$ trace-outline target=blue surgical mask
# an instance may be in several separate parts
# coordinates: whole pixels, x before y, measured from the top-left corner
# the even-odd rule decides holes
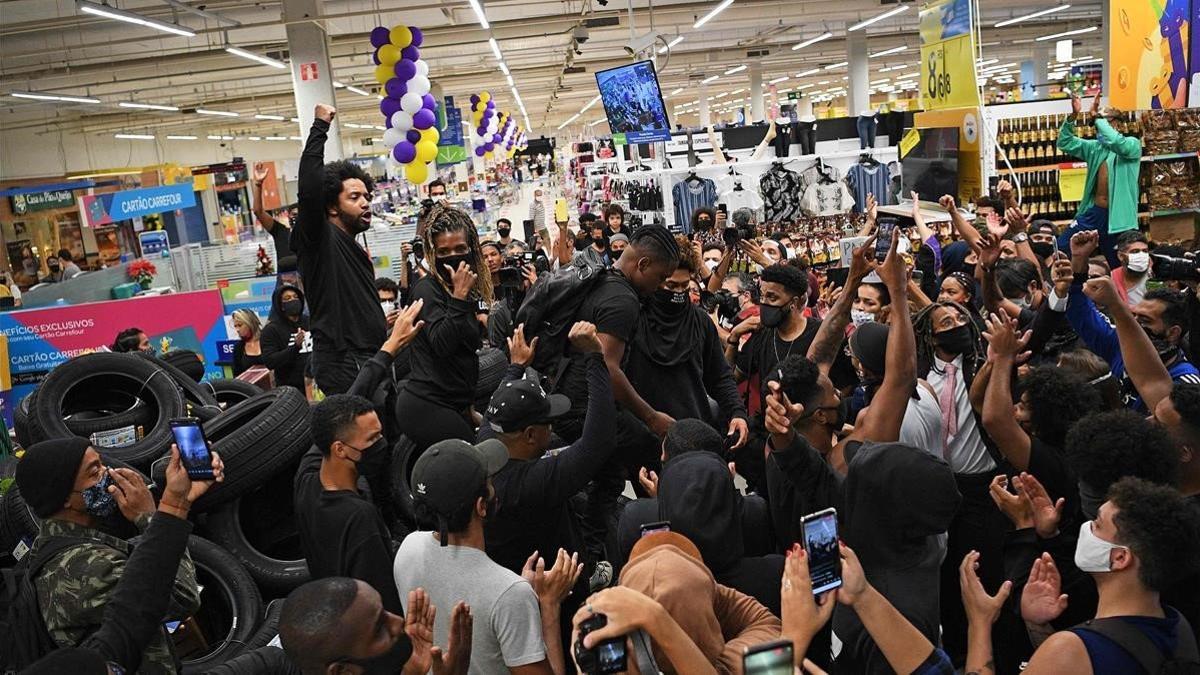
[[[84,502],[85,510],[92,515],[99,518],[104,518],[110,516],[117,510],[118,506],[114,495],[109,493],[108,489],[113,483],[110,475],[106,470],[98,483],[81,491],[82,498]]]

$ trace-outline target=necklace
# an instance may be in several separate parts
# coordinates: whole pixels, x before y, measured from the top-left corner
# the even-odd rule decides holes
[[[773,329],[772,338],[772,345],[776,360],[776,366],[790,355],[795,344],[796,340],[788,341],[788,348],[782,359],[780,357],[778,351],[778,342],[780,341],[778,337],[778,332]]]

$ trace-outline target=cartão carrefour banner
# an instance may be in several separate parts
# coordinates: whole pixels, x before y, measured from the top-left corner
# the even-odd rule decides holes
[[[195,205],[194,185],[190,182],[171,185],[81,196],[79,200],[80,211],[87,226],[96,227],[141,216],[185,209]]]
[[[221,295],[216,289],[195,292],[139,297],[130,299],[0,313],[0,333],[7,337],[9,369],[11,373],[12,390],[0,393],[4,406],[4,416],[11,429],[12,412],[19,401],[37,386],[53,368],[75,356],[95,351],[100,347],[111,345],[119,331],[135,326],[148,334],[154,353],[159,354],[176,349],[193,350],[204,359],[206,377],[221,377],[222,369],[217,365],[219,341],[227,338]]]
[[[929,3],[920,11],[921,76],[921,102],[924,110],[978,107],[980,103],[976,75],[973,41],[971,3],[967,0],[943,0]]]

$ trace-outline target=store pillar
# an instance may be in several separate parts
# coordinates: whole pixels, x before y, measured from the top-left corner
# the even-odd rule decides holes
[[[853,116],[872,109],[869,91],[870,76],[868,62],[868,43],[865,31],[858,31],[849,33],[846,41],[848,54],[848,79],[847,83],[848,101],[848,113]]]
[[[701,83],[700,88],[699,101],[700,105],[699,114],[701,127],[706,128],[711,124],[710,109],[708,98],[709,88],[707,84]]]
[[[750,64],[749,71],[750,84],[749,88],[750,94],[751,109],[750,122],[757,122],[765,119],[762,74],[762,66],[761,62],[755,62]]]
[[[300,136],[306,139],[313,123],[315,106],[319,103],[336,106],[327,35],[324,26],[312,18],[320,16],[320,2],[316,0],[283,0],[283,15],[286,27],[294,94],[300,126]],[[329,132],[325,147],[325,161],[340,160],[343,156],[338,117],[336,116]]]

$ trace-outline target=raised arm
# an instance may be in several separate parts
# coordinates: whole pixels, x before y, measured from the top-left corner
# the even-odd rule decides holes
[[[981,235],[972,225],[966,222],[956,205],[955,197],[948,195],[943,195],[939,200],[939,204],[948,212],[951,218],[951,222],[955,230],[964,241],[973,249],[977,248]]]
[[[707,290],[711,293],[715,293],[720,290],[736,255],[737,247],[728,247],[717,267],[709,277],[707,281]]]
[[[777,135],[776,124],[772,121],[767,121],[768,129],[762,141],[756,147],[751,156],[749,161],[755,161],[760,159],[765,154],[766,150]]]
[[[987,331],[984,335],[989,344],[989,362],[993,367],[986,391],[982,413],[982,421],[985,429],[1000,451],[1018,471],[1026,471],[1029,467],[1031,441],[1013,414],[1013,403],[1011,381],[1018,354],[1023,351],[1031,333],[1027,331],[1023,336],[1016,333],[1016,320],[992,314],[987,321]]]
[[[1015,237],[1014,242],[1018,256],[1032,263],[1037,271],[1039,284],[1043,284],[1045,280],[1042,273],[1043,263],[1033,251],[1030,245],[1027,234],[1029,229],[1029,220],[1025,213],[1017,206],[1007,208],[1006,215],[1009,235]],[[1017,236],[1023,234],[1027,236]]]
[[[874,266],[871,258],[874,248],[874,236],[853,250],[846,285],[821,323],[820,327],[809,348],[807,355],[827,375],[838,355],[850,320],[850,310],[862,280]]]
[[[266,163],[256,163],[254,167],[253,182],[252,208],[255,217],[258,222],[269,234],[277,223],[266,210],[263,204],[263,184],[269,173]],[[277,252],[278,255],[283,255],[283,252]]]
[[[868,236],[874,232],[876,226],[878,203],[873,193],[868,193],[867,198],[867,202],[865,211],[866,217],[863,225],[858,232],[858,236]]]
[[[1098,143],[1125,159],[1139,159],[1142,154],[1142,147],[1141,142],[1138,138],[1124,135],[1114,129],[1109,121],[1103,117],[1097,117],[1095,123]]]
[[[713,164],[718,165],[723,165],[729,163],[722,151],[720,142],[711,124],[707,129],[707,134],[713,153]]]
[[[1014,319],[1019,317],[1021,308],[1003,296],[996,279],[995,268],[1000,258],[999,240],[989,233],[981,237],[978,256],[979,260],[979,268],[982,272],[981,288],[984,306],[988,313],[1001,313]]]
[[[1057,148],[1066,154],[1086,161],[1091,152],[1091,148],[1095,146],[1098,142],[1081,139],[1075,135],[1074,126],[1081,112],[1082,105],[1079,96],[1072,95],[1072,114],[1066,118],[1060,128],[1057,143]],[[1098,92],[1092,107],[1096,107],[1099,97]]]
[[[297,252],[303,248],[319,245],[325,238],[328,230],[326,221],[323,191],[324,179],[324,146],[329,128],[336,113],[334,107],[324,104],[317,104],[313,124],[300,160],[298,182],[298,211],[297,224],[293,230],[292,247]]]
[[[560,266],[566,266],[571,264],[574,253],[572,243],[573,239],[568,226],[568,222],[557,222],[558,230],[558,236],[555,242],[555,252]]]
[[[1129,308],[1119,297],[1111,279],[1106,276],[1087,281],[1083,289],[1085,294],[1094,301],[1102,304],[1107,308],[1116,328],[1120,352],[1123,358],[1126,372],[1136,388],[1148,410],[1153,411],[1159,402],[1170,395],[1173,388],[1173,381],[1149,337],[1139,324]]]

